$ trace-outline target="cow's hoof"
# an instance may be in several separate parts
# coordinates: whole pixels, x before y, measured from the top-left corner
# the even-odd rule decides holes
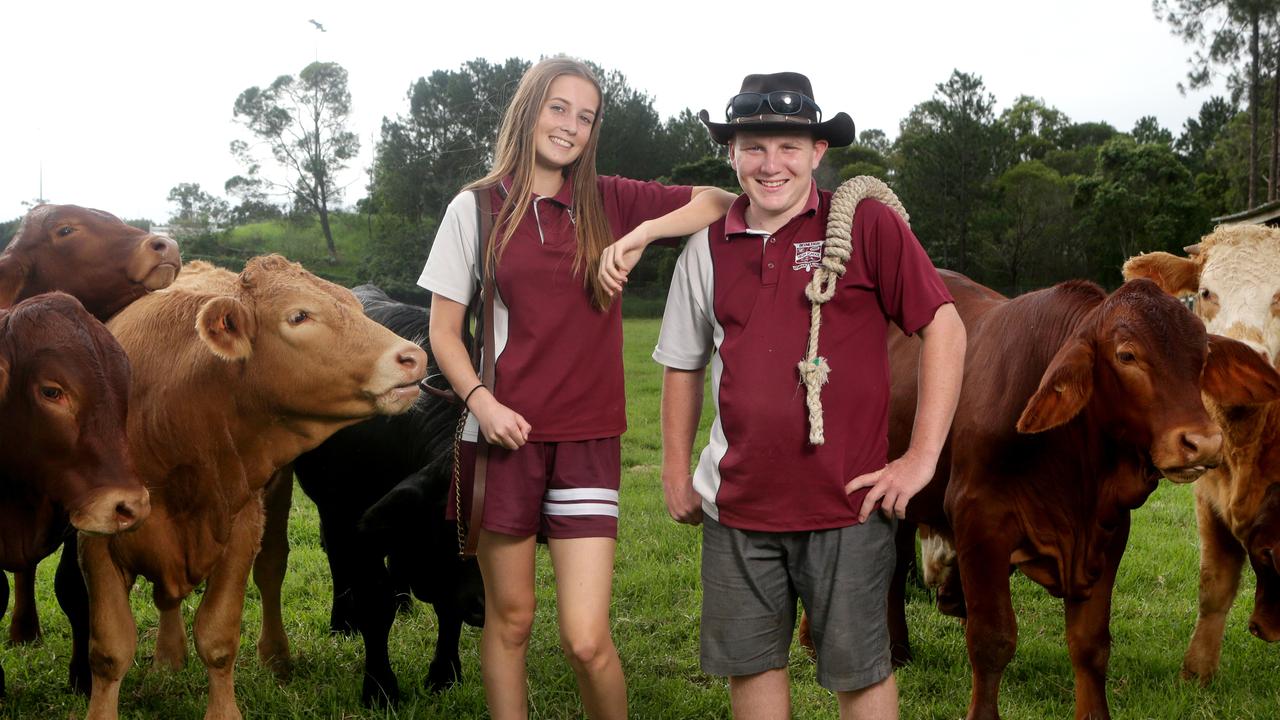
[[[179,673],[186,665],[186,657],[185,653],[175,656],[168,653],[162,653],[158,648],[152,659],[150,670],[158,672]]]
[[[1184,663],[1180,673],[1180,678],[1185,681],[1196,683],[1201,686],[1207,686],[1213,678],[1214,673],[1214,669],[1210,668],[1201,668],[1193,667],[1193,663]]]
[[[335,615],[331,616],[330,627],[330,634],[348,637],[355,637],[358,633],[358,629],[354,619]]]
[[[25,622],[21,622],[16,619],[10,624],[9,639],[11,645],[27,645],[36,643],[42,639],[42,632],[38,620],[33,623]]]
[[[891,663],[893,668],[899,668],[911,663],[914,658],[910,647],[902,645],[895,645],[891,647]]]
[[[967,617],[967,608],[965,603],[963,597],[957,598],[949,596],[939,593],[937,597],[937,607],[940,613],[947,616],[963,619]]]
[[[80,665],[72,664],[69,671],[68,684],[71,691],[76,694],[85,696],[89,696],[92,684],[90,668],[87,663],[81,663]]]
[[[291,677],[293,666],[293,661],[291,657],[287,655],[274,655],[261,659],[262,664],[271,672],[278,681],[283,682],[287,682]]]
[[[431,693],[440,693],[459,683],[461,679],[461,663],[459,659],[457,662],[449,661],[434,661],[431,665],[424,681],[424,688]]]
[[[364,707],[380,708],[398,704],[400,700],[400,693],[398,689],[398,684],[394,676],[385,681],[381,682],[367,675],[364,679],[361,696],[361,702]]]

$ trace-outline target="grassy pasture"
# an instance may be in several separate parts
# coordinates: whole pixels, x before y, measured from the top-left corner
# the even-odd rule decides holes
[[[614,601],[614,631],[628,679],[632,717],[644,720],[728,717],[727,685],[697,669],[699,532],[668,520],[661,496],[659,414],[660,369],[647,358],[657,336],[657,320],[627,320],[626,329],[630,430],[623,442],[623,512]],[[1177,671],[1194,623],[1196,603],[1197,543],[1191,489],[1165,484],[1135,515],[1135,527],[1120,573],[1112,620],[1113,643],[1108,689],[1115,718],[1274,720],[1280,716],[1280,650],[1251,637],[1245,630],[1254,584],[1248,571],[1228,624],[1220,676],[1206,688],[1177,680]],[[260,619],[256,590],[250,589],[237,668],[238,703],[247,718],[420,718],[461,719],[486,717],[478,666],[478,630],[463,632],[464,683],[436,697],[420,690],[434,641],[434,617],[426,605],[398,619],[392,635],[391,658],[407,698],[391,712],[365,710],[358,703],[363,652],[358,639],[331,637],[327,632],[329,575],[318,537],[316,509],[298,492],[289,531],[293,549],[285,589],[286,621],[297,663],[291,681],[281,685],[257,662],[254,647]],[[1018,651],[1003,679],[1001,713],[1010,720],[1072,717],[1073,683],[1065,642],[1061,603],[1021,576],[1013,576],[1013,589],[1020,630]],[[961,624],[937,614],[924,592],[914,591],[908,609],[917,662],[898,672],[904,718],[960,718],[967,707],[970,679]],[[80,718],[87,703],[64,691],[69,636],[52,594],[54,562],[41,567],[39,589],[46,636],[41,645],[21,648],[0,647],[10,695],[0,702],[0,718]],[[150,669],[157,623],[145,582],[139,582],[132,599],[141,633],[136,665],[126,678],[121,695],[122,718],[198,718],[203,716],[207,680],[194,654],[184,670],[175,674]],[[539,610],[529,655],[531,717],[565,719],[582,717],[572,674],[559,652],[549,563],[544,551],[539,558]],[[795,718],[835,718],[834,700],[814,682],[813,662],[793,646],[791,666]],[[195,597],[187,605],[188,619],[195,607]]]
[[[350,286],[357,283],[360,260],[366,252],[367,230],[364,216],[348,213],[332,213],[329,218],[340,262],[330,264],[318,218],[308,218],[299,223],[275,220],[251,223],[233,228],[227,239],[227,244],[250,256],[276,252],[302,264],[310,270],[333,281]]]

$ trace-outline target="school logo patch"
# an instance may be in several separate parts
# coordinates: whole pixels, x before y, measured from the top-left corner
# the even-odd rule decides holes
[[[792,270],[803,270],[807,272],[811,272],[817,267],[821,265],[824,241],[816,241],[812,242],[795,243],[795,263]]]

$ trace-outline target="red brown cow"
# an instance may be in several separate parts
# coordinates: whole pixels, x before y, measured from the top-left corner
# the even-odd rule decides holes
[[[1235,599],[1245,559],[1250,562],[1256,577],[1254,608],[1247,626],[1254,635],[1270,643],[1280,639],[1280,403],[1236,408],[1219,402],[1209,402],[1209,410],[1223,430],[1225,463],[1197,482],[1196,501],[1201,553],[1198,620],[1182,665],[1182,676],[1207,682],[1218,669],[1227,614]],[[1190,258],[1160,252],[1131,258],[1124,267],[1125,276],[1153,278],[1165,291],[1175,295],[1196,294],[1196,313],[1208,329],[1248,343],[1274,363],[1280,358],[1280,229],[1247,225],[1220,227],[1190,249]]]
[[[138,574],[150,579],[160,619],[155,659],[159,666],[178,667],[185,662],[186,645],[181,603],[201,582],[208,582],[194,619],[195,648],[210,677],[207,718],[239,718],[233,679],[246,581],[262,534],[262,488],[273,472],[339,429],[376,414],[395,414],[409,409],[418,394],[417,383],[425,375],[426,357],[421,349],[367,318],[351,292],[317,277],[278,256],[252,259],[240,275],[203,266],[193,272],[191,265],[175,285],[134,302],[111,320],[109,326],[129,355],[134,375],[128,422],[129,446],[141,477],[152,492],[153,515],[135,534],[108,538],[80,536],[80,556],[90,600],[89,668],[93,687],[87,717],[93,720],[117,718],[120,682],[132,662],[138,636],[129,605],[128,591]]]
[[[26,215],[13,239],[0,255],[0,307],[6,307],[22,299],[46,292],[61,291],[75,296],[90,313],[104,322],[122,308],[151,291],[166,287],[174,281],[181,263],[177,245],[172,239],[129,226],[110,213],[71,205],[38,205]]]
[[[103,322],[133,300],[172,283],[180,267],[180,254],[175,241],[129,226],[110,213],[71,205],[37,205],[27,214],[9,245],[0,254],[0,308],[44,292],[63,291],[77,298],[91,314]],[[14,643],[32,642],[41,635],[35,600],[33,571],[15,572],[15,593],[9,640]]]
[[[57,292],[32,298],[0,313],[0,456],[0,569],[27,571],[61,544],[67,520],[84,532],[106,534],[130,528],[149,513],[148,493],[140,482],[128,455],[125,431],[129,385],[129,363],[120,346],[101,323],[89,315],[75,299]],[[8,585],[0,571],[0,615],[7,605]],[[3,673],[0,669],[0,695],[4,689]]]
[[[968,718],[996,718],[999,682],[1016,646],[1016,622],[1010,598],[1009,572],[1011,564],[1065,602],[1068,649],[1075,672],[1076,718],[1109,718],[1104,682],[1110,647],[1109,619],[1112,588],[1129,531],[1130,511],[1143,503],[1162,474],[1175,481],[1190,481],[1220,461],[1221,435],[1202,404],[1201,391],[1234,405],[1280,398],[1280,377],[1245,345],[1205,333],[1203,326],[1174,299],[1148,281],[1130,282],[1109,296],[1094,284],[1073,281],[1008,300],[958,274],[943,273],[969,333],[964,383],[955,419],[934,482],[908,506],[908,518],[932,528],[936,538],[953,541],[959,571],[949,590],[967,612],[966,637],[974,678]],[[890,422],[891,457],[905,449],[914,412],[918,341],[898,335],[889,342],[894,382]]]

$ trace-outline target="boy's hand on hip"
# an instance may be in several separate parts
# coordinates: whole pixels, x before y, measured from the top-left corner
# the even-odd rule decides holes
[[[881,509],[887,515],[903,519],[909,501],[932,480],[937,462],[914,457],[909,452],[879,470],[856,477],[845,485],[846,493],[851,494],[863,488],[870,488],[860,508],[859,521],[865,521],[877,502],[881,502]]]

